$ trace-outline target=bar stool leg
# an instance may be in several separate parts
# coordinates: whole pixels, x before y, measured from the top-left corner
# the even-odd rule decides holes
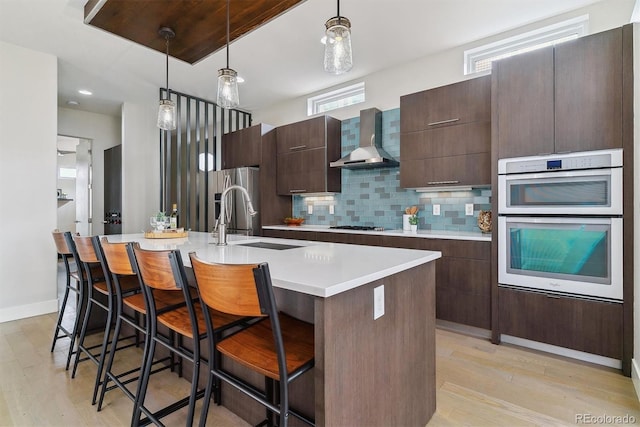
[[[91,300],[89,297],[85,310],[85,314],[80,335],[78,339],[78,347],[76,350],[73,368],[72,371],[72,378],[75,378],[75,376],[77,369],[81,352],[84,345],[84,341],[89,320],[91,310],[93,305]]]
[[[145,343],[143,358],[144,362],[143,365],[142,374],[139,381],[135,399],[134,402],[134,408],[131,422],[131,426],[135,427],[139,426],[142,413],[141,408],[144,404],[149,381],[150,373],[152,366],[156,343],[154,338],[156,333],[153,322],[147,322],[147,329],[148,333]]]
[[[117,303],[117,310],[114,329],[114,332],[111,345],[111,349],[109,352],[108,359],[104,371],[104,376],[101,389],[99,398],[98,403],[97,411],[101,410],[103,401],[110,378],[111,372],[112,367],[115,356],[115,349],[117,349],[121,327],[121,312],[122,308],[120,303]]]
[[[69,294],[71,279],[70,275],[70,271],[67,258],[63,257],[65,265],[66,275],[66,280],[65,291],[62,302],[59,312],[51,346],[50,352],[54,352],[55,345],[59,337],[60,329],[61,331],[62,326],[61,326],[64,315]]]
[[[81,320],[80,315],[83,309],[86,305],[84,298],[84,293],[87,282],[81,281],[78,284],[78,295],[76,299],[76,315],[75,317],[73,331],[71,335],[70,347],[68,352],[65,370],[69,370],[71,359],[73,355],[77,352],[77,349],[74,350],[74,348],[78,335]]]
[[[111,324],[113,313],[114,298],[110,297],[108,302],[107,319],[106,321],[104,335],[99,357],[98,366],[92,399],[92,405],[96,405],[98,390],[103,381],[104,363],[105,357],[109,343],[109,337],[111,329]],[[117,348],[112,345],[110,352],[114,354]]]

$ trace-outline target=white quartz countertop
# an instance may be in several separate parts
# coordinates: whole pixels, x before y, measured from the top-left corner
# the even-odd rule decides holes
[[[158,250],[180,249],[185,266],[190,264],[188,253],[194,251],[199,257],[211,262],[239,264],[268,262],[274,286],[320,297],[329,297],[371,282],[435,260],[441,257],[441,252],[418,250],[342,244],[299,240],[281,239],[234,235],[228,235],[228,246],[216,246],[216,240],[210,233],[196,232],[189,232],[187,238],[167,239],[146,239],[142,233],[106,236],[110,242],[139,242],[142,248]],[[242,244],[259,242],[299,246],[294,248],[282,250],[246,246]]]
[[[487,233],[467,231],[428,230],[419,230],[415,232],[399,230],[368,231],[337,229],[332,229],[328,226],[318,225],[304,225],[298,226],[275,225],[271,226],[263,226],[262,229],[273,230],[298,231],[325,232],[332,233],[360,234],[403,237],[412,238],[423,238],[440,239],[463,240],[491,241],[491,234]]]

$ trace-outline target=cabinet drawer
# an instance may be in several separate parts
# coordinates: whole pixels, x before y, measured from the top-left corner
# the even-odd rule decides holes
[[[491,168],[490,153],[478,153],[474,154],[426,159],[409,159],[403,160],[400,170],[400,184],[402,188],[437,187],[448,185],[489,185],[491,181],[490,172]]]
[[[499,325],[500,333],[617,359],[622,359],[623,304],[593,301],[504,288],[499,288]]]
[[[491,120],[491,76],[481,77],[408,95],[402,96],[400,101],[401,115],[401,132],[407,132],[418,131],[451,125],[471,122]]]
[[[285,154],[297,151],[323,147],[326,145],[326,116],[319,117],[283,126],[277,128],[277,155]]]
[[[401,160],[414,159],[434,158],[479,153],[489,153],[491,149],[491,121],[477,122],[442,128],[401,134],[400,155]]]

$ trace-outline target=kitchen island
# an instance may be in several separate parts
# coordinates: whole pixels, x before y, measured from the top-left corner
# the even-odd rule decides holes
[[[190,233],[186,239],[146,239],[140,234],[108,237],[110,241],[138,241],[144,249],[179,249],[187,266],[189,252],[194,251],[202,258],[212,262],[235,263],[269,263],[279,309],[314,324],[315,338],[315,368],[291,385],[292,406],[315,418],[317,426],[425,426],[435,411],[435,262],[442,255],[438,252],[256,237],[229,236],[229,246],[215,246],[215,240],[209,233]],[[222,404],[254,425],[265,416],[262,407],[235,390],[224,388]],[[384,313],[374,319],[374,289],[383,286],[383,296],[375,303]],[[259,378],[246,378],[261,386]]]

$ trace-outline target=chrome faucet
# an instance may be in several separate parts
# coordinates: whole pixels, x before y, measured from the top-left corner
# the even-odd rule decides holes
[[[254,209],[249,195],[246,189],[239,185],[231,185],[222,192],[220,200],[220,215],[218,219],[217,230],[218,228],[218,238],[217,245],[222,246],[227,244],[226,219],[226,198],[228,193],[232,190],[238,190],[242,192],[247,205],[247,214],[250,216],[254,216],[258,213]]]

